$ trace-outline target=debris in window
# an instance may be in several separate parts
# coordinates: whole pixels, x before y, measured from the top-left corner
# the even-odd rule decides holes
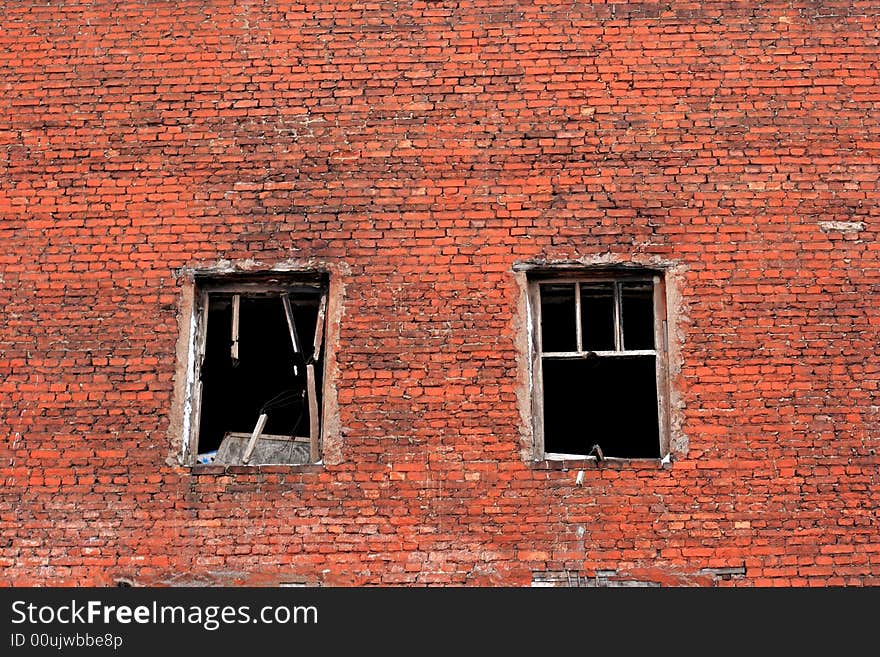
[[[308,439],[304,438],[263,434],[255,447],[250,459],[250,464],[303,464],[309,462],[309,450]],[[249,433],[229,432],[212,463],[216,465],[230,465],[243,464],[243,456],[251,437]]]
[[[216,449],[214,451],[203,453],[197,455],[196,462],[200,464],[212,464],[217,454]]]
[[[202,293],[200,351],[197,355],[196,414],[197,433],[195,439],[196,462],[220,464],[303,464],[320,460],[320,416],[322,381],[321,355],[326,307],[326,282],[280,284],[275,279],[271,283],[211,281]],[[232,326],[231,334],[219,327]]]
[[[312,362],[317,361],[320,357],[323,344],[324,325],[327,299],[326,295],[323,295],[320,300],[313,343],[313,353],[311,358]]]
[[[281,298],[284,309],[292,346],[294,353],[298,354],[301,352],[300,345],[293,314],[291,307],[289,295],[286,293],[282,293]],[[295,375],[298,374],[298,367],[294,363],[293,370]]]
[[[289,330],[292,346],[295,353],[300,353],[299,341],[296,330],[295,323],[288,293],[283,293],[281,297]]]
[[[257,442],[265,426],[268,416],[266,413],[261,413],[259,417],[256,425],[242,457],[242,461],[245,465],[249,462]]]

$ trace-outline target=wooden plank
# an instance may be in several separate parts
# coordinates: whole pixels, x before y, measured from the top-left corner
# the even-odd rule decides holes
[[[314,336],[312,361],[316,361],[319,360],[323,342],[325,318],[327,301],[327,295],[322,295],[318,310],[316,327]]]
[[[200,323],[197,329],[198,341],[198,352],[197,350],[199,368],[203,364],[205,356],[207,339],[209,312],[210,295],[207,293],[202,293],[202,303]]]
[[[240,309],[240,295],[237,294],[232,297],[232,333],[231,356],[233,364],[237,364],[239,359],[239,331]]]
[[[210,282],[201,288],[213,293],[234,294],[249,294],[271,296],[275,297],[285,292],[300,292],[310,294],[321,292],[325,286],[322,282],[317,281],[311,282],[300,279],[301,274],[296,272],[277,272],[279,273],[266,279],[252,282],[244,282],[224,283]],[[286,278],[291,275],[296,282],[279,282],[278,278]],[[317,305],[317,297],[313,301]]]
[[[258,439],[259,439],[267,420],[268,415],[264,413],[259,416],[259,418],[244,453],[242,460],[244,464],[248,463],[252,455]]]
[[[259,442],[268,441],[283,441],[301,443],[309,443],[311,438],[304,436],[294,436],[273,434],[261,433],[259,438]],[[252,433],[242,432],[228,432],[224,435],[236,438],[250,440]]]
[[[531,395],[531,401],[533,448],[532,457],[537,460],[544,457],[543,374],[541,352],[542,346],[539,286],[528,282],[527,293],[527,303],[529,314],[529,330],[531,342],[528,346],[531,355],[530,364],[529,380]]]
[[[309,409],[310,449],[310,460],[315,463],[320,459],[319,440],[320,425],[318,415],[318,405],[316,395],[316,386],[314,364],[310,363],[306,365],[307,377],[307,393]]]
[[[669,369],[669,347],[668,324],[665,280],[659,276],[654,278],[654,300],[655,342],[657,352],[656,371],[656,378],[660,443],[660,456],[664,459],[670,452],[672,447],[671,442]]]
[[[205,360],[206,350],[210,295],[203,291],[201,295],[201,309],[200,316],[196,319],[195,336],[196,352],[194,356],[194,368],[192,372],[191,405],[191,412],[188,430],[188,458],[195,458],[198,452],[198,432],[200,425],[203,386],[200,374]]]
[[[624,350],[623,324],[622,309],[622,303],[621,282],[617,280],[614,284],[614,315],[615,337],[615,350],[620,351]]]
[[[301,353],[300,345],[294,321],[292,309],[290,302],[289,294],[285,292],[281,296],[282,301],[287,322],[294,353]]]

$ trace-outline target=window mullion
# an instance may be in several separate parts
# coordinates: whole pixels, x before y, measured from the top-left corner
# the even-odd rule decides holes
[[[622,305],[621,282],[615,282],[613,287],[614,293],[614,328],[615,350],[622,351],[624,347],[622,324]]]
[[[582,342],[582,316],[580,283],[575,283],[575,310],[576,332],[576,349],[579,353],[583,351]]]

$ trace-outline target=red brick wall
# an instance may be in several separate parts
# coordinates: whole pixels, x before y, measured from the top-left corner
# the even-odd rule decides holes
[[[878,419],[880,254],[876,240],[880,119],[880,11],[875,1],[593,3],[488,1],[306,4],[264,1],[104,2],[7,2],[0,18],[0,416],[0,582],[7,584],[111,584],[122,577],[137,583],[529,584],[537,572],[590,581],[597,573],[646,582],[753,585],[880,584]],[[213,267],[223,260],[264,269],[289,261],[332,266],[341,292],[336,344],[338,417],[327,465],[197,474],[179,465],[174,383],[185,268]],[[530,430],[523,409],[522,298],[512,266],[525,261],[664,262],[677,273],[678,449],[670,466],[625,464],[577,473],[522,458]],[[738,569],[729,581],[710,569]]]

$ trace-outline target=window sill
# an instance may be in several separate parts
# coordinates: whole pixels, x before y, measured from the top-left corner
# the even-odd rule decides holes
[[[558,471],[588,469],[608,469],[619,470],[628,469],[641,470],[672,469],[673,460],[669,453],[662,458],[633,458],[605,457],[600,460],[593,456],[585,456],[569,454],[545,454],[543,458],[537,458],[529,463],[533,469]]]
[[[323,462],[304,464],[264,464],[244,465],[240,464],[230,465],[196,464],[187,466],[192,475],[199,476],[243,474],[278,474],[301,473],[305,474],[322,472],[324,468]]]

